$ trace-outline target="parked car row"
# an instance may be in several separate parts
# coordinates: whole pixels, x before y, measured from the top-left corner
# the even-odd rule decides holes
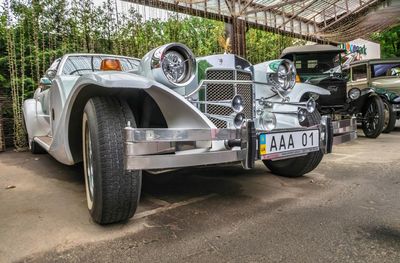
[[[327,45],[311,45],[307,46],[290,47],[283,50],[281,57],[293,61],[296,67],[301,82],[317,85],[330,91],[331,95],[325,96],[321,96],[317,103],[318,110],[324,115],[329,115],[338,119],[348,118],[355,115],[359,124],[360,124],[366,137],[373,138],[377,138],[382,132],[389,133],[395,128],[396,119],[400,119],[400,59],[373,59],[353,62],[347,61],[342,63],[342,55],[345,51],[335,46]]]
[[[325,154],[331,153],[333,145],[353,140],[357,137],[355,114],[360,114],[358,119],[372,131],[364,129],[368,137],[373,137],[374,122],[377,108],[384,112],[378,91],[362,91],[358,88],[347,91],[343,77],[334,73],[319,76],[307,76],[307,70],[311,62],[296,58],[284,58],[253,65],[249,61],[232,54],[221,54],[196,58],[190,49],[180,43],[172,43],[153,49],[141,59],[105,54],[67,54],[55,60],[42,79],[32,99],[27,99],[23,105],[23,112],[30,148],[33,153],[47,152],[60,162],[67,165],[83,162],[88,209],[94,221],[101,224],[113,223],[128,219],[134,215],[139,201],[142,181],[142,171],[151,176],[161,176],[165,172],[186,167],[230,163],[241,163],[244,169],[252,169],[256,161],[262,161],[271,172],[280,176],[299,177],[315,169]],[[301,81],[296,81],[299,72]],[[344,118],[337,118],[339,112]]]

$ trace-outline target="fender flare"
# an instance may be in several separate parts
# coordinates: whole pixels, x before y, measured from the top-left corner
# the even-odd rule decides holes
[[[86,102],[92,97],[99,96],[117,96],[125,98],[140,96],[143,90],[156,102],[168,126],[172,128],[215,128],[214,124],[197,108],[183,97],[169,88],[157,82],[135,74],[126,72],[101,72],[96,74],[85,75],[79,78],[67,98],[60,119],[59,124],[53,133],[53,142],[49,151],[53,157],[64,164],[71,165],[81,161],[81,127],[82,123],[81,119]]]

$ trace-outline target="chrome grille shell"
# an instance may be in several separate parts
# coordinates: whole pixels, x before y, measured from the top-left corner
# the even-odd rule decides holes
[[[245,115],[246,119],[253,119],[254,113],[253,101],[254,95],[254,91],[253,84],[230,84],[206,84],[205,91],[205,101],[231,100],[236,94],[240,94],[243,97],[245,105],[242,113]],[[248,71],[227,69],[215,69],[211,68],[206,71],[206,80],[245,80],[252,81],[252,73]],[[205,113],[210,114],[226,116],[230,116],[234,113],[231,108],[218,105],[205,105]],[[227,122],[223,120],[217,119],[210,117],[210,120],[219,128],[227,128]]]

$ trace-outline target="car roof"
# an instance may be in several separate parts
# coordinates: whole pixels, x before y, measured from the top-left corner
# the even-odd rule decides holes
[[[350,62],[350,66],[361,64],[372,64],[389,63],[400,63],[400,58],[391,58],[387,59],[367,59],[363,60],[355,61],[351,63]]]
[[[93,56],[116,57],[130,59],[140,61],[140,59],[132,57],[117,55],[110,54],[94,53],[67,53],[69,54],[65,54],[65,56]]]
[[[345,52],[345,50],[338,47],[332,45],[316,44],[314,45],[292,46],[284,49],[282,52],[281,57],[282,57],[288,54],[297,53],[303,53],[330,52]]]

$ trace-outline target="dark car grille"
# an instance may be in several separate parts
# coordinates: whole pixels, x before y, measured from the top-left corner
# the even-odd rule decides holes
[[[253,118],[253,84],[207,84],[205,91],[205,97],[206,101],[231,100],[236,94],[240,94],[243,98],[245,104],[244,109],[242,112],[248,120]],[[211,80],[252,80],[252,74],[248,72],[233,70],[211,70],[209,69],[206,74],[206,79]],[[229,116],[234,112],[230,107],[226,107],[217,105],[206,105],[205,109],[205,113],[218,115]],[[226,122],[222,120],[217,119],[210,117],[210,120],[219,128],[226,128],[227,126]]]
[[[344,80],[337,78],[327,78],[314,85],[319,86],[331,92],[331,94],[329,95],[324,95],[319,97],[318,103],[319,103],[321,107],[326,107],[339,106],[343,105],[346,101],[347,96],[346,89],[346,83]]]

